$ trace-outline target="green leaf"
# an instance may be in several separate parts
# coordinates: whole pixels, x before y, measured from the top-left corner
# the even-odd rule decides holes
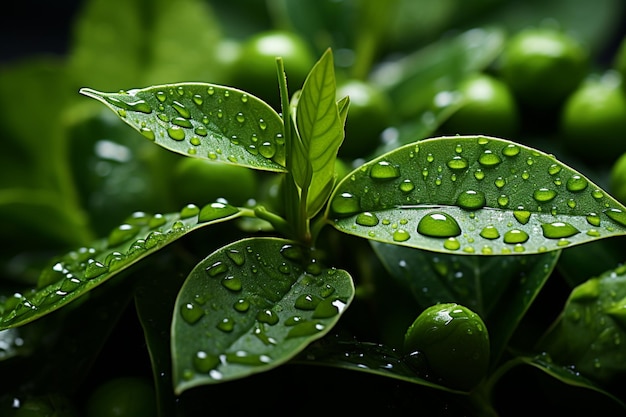
[[[626,234],[626,208],[588,179],[548,154],[507,140],[481,136],[455,136],[429,139],[404,146],[366,163],[349,174],[333,191],[327,213],[332,225],[340,231],[373,240],[446,253],[494,255],[539,253],[562,249],[604,238]]]
[[[118,93],[104,93],[85,88],[81,89],[81,93],[100,101],[116,112],[123,121],[141,133],[144,137],[169,150],[185,155],[244,166],[256,169],[280,172],[285,172],[285,149],[282,118],[269,105],[257,98],[237,89],[205,83],[179,83],[131,90]]]
[[[602,383],[616,381],[626,375],[626,349],[623,344],[626,339],[626,266],[621,266],[615,270],[611,270],[576,287],[570,295],[562,313],[539,344],[539,348],[549,353],[555,361],[564,366],[574,366],[576,370],[592,380]]]
[[[490,336],[492,363],[496,362],[506,347],[510,338],[555,267],[561,251],[556,251],[530,256],[489,257],[475,256],[465,256],[450,254],[439,254],[435,256],[430,252],[396,245],[384,244],[373,241],[372,245],[377,255],[391,275],[413,294],[419,305],[425,308],[437,303],[455,302],[466,306],[479,314],[487,326]]]
[[[0,330],[23,325],[48,314],[70,303],[129,267],[168,244],[201,227],[239,217],[243,213],[237,208],[223,203],[213,203],[200,208],[194,205],[187,206],[177,213],[150,215],[139,211],[128,218],[125,223],[113,230],[107,238],[94,243],[92,247],[83,247],[60,257],[52,262],[50,267],[42,271],[39,280],[39,288],[16,297],[10,306],[5,305],[0,320]]]
[[[324,268],[308,256],[307,251],[288,240],[273,238],[252,238],[239,241],[218,250],[199,263],[190,274],[178,296],[172,326],[172,355],[174,366],[175,392],[180,393],[195,386],[222,382],[269,370],[289,360],[313,341],[323,336],[334,326],[343,310],[350,304],[354,294],[354,288],[350,275],[342,270]]]
[[[568,385],[589,389],[598,393],[606,396],[616,402],[622,408],[626,408],[626,404],[621,400],[609,392],[605,390],[595,382],[581,374],[579,371],[568,366],[562,366],[555,363],[550,355],[545,354],[541,354],[532,357],[524,356],[515,358],[514,361],[518,361],[534,367],[540,370],[562,382]]]
[[[463,391],[455,390],[439,384],[429,374],[428,366],[423,357],[419,356],[405,355],[398,350],[382,344],[345,339],[337,337],[333,338],[327,337],[311,345],[293,360],[297,363],[316,365],[321,365],[345,369],[382,376],[417,384],[456,394],[467,394]]]
[[[296,123],[299,139],[296,143],[294,155],[294,167],[298,167],[294,173],[296,184],[302,189],[307,189],[307,213],[310,219],[321,209],[331,191],[334,179],[334,164],[339,147],[343,141],[344,136],[343,125],[336,100],[336,87],[332,51],[328,49],[312,69],[297,100]],[[343,113],[345,108],[345,102],[341,102]]]

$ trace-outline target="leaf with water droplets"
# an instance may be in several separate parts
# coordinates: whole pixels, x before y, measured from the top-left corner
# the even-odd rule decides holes
[[[90,247],[84,247],[70,252],[54,260],[49,268],[44,269],[40,275],[37,288],[16,297],[9,305],[5,305],[0,316],[0,330],[23,325],[48,314],[68,304],[158,250],[197,229],[202,227],[236,218],[242,215],[242,211],[236,207],[221,203],[211,203],[201,208],[194,205],[185,206],[180,212],[167,214],[149,214],[142,212],[137,212],[132,215],[120,226],[112,230],[107,238],[97,241]]]
[[[276,172],[285,172],[285,148],[282,119],[269,105],[256,97],[238,89],[205,83],[178,83],[131,90],[115,93],[106,93],[84,88],[79,92],[103,103],[111,109],[126,123],[142,134],[146,138],[167,149],[184,155]]]
[[[573,366],[586,377],[600,383],[608,384],[626,375],[626,266],[621,266],[616,269],[608,271],[579,285],[573,289],[561,314],[539,344],[539,348],[549,353],[555,361],[564,366]]]
[[[354,339],[348,339],[337,337],[327,337],[312,344],[294,359],[295,363],[319,366],[320,365],[368,373],[404,381],[448,392],[459,394],[463,394],[466,392],[453,389],[441,384],[432,376],[424,356],[414,352],[406,355],[402,352],[389,346],[377,343],[358,341]]]
[[[491,349],[492,363],[496,362],[506,347],[512,334],[551,274],[560,256],[561,250],[530,256],[486,257],[474,256],[470,257],[453,254],[439,254],[435,256],[430,252],[397,245],[371,242],[376,254],[392,277],[399,281],[403,287],[408,289],[423,308],[439,303],[454,302],[467,306],[480,315],[489,329]]]
[[[201,261],[190,274],[180,291],[176,303],[172,328],[172,356],[174,363],[175,392],[180,393],[195,386],[222,382],[269,370],[289,360],[314,340],[319,339],[332,328],[353,298],[354,288],[350,275],[345,271],[321,266],[309,252],[291,241],[275,238],[249,238],[234,243],[220,249]]]
[[[491,255],[530,254],[557,250],[609,237],[626,235],[626,207],[582,175],[546,153],[507,140],[481,136],[455,136],[428,139],[401,147],[365,163],[344,178],[331,195],[327,213],[332,225],[340,231],[373,240],[446,253]]]

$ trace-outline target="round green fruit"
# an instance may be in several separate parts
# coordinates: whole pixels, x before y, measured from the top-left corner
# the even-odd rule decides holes
[[[136,377],[120,377],[109,380],[105,382],[94,390],[87,399],[86,406],[86,417],[153,417],[157,415],[156,396],[152,381],[146,378]]]
[[[380,143],[380,136],[383,130],[390,126],[392,122],[392,105],[390,99],[384,91],[372,84],[354,79],[341,82],[337,87],[337,98],[349,97],[350,101],[345,127],[345,138],[338,154],[347,158],[368,157]]]
[[[295,32],[280,30],[274,30],[257,33],[243,42],[235,58],[230,62],[230,83],[235,87],[248,92],[262,99],[275,107],[280,105],[276,57],[282,57],[286,74],[289,93],[292,94],[301,88],[309,72],[315,63],[315,58],[307,42]]]
[[[526,107],[540,110],[552,109],[561,104],[583,79],[588,72],[588,50],[571,36],[557,29],[543,27],[541,28],[530,28],[520,31],[508,40],[500,58],[500,76],[509,85],[513,92]]]
[[[560,123],[561,134],[566,149],[587,162],[594,163],[613,163],[626,149],[626,94],[620,86],[620,78],[615,72],[610,72],[601,77],[590,78],[583,83],[567,100],[563,106]]]
[[[430,369],[443,383],[451,388],[463,390],[471,390],[483,379],[488,370],[490,355],[490,348],[489,337],[486,326],[480,316],[466,307],[455,303],[443,303],[428,307],[417,317],[405,334],[404,347],[407,353],[418,352],[424,355]]]
[[[249,199],[255,197],[257,190],[257,179],[253,170],[249,168],[225,163],[215,162],[203,159],[191,157],[184,157],[177,165],[174,172],[172,188],[175,200],[178,205],[192,203],[200,205],[213,202],[219,198],[223,198],[233,205],[242,205]]]
[[[514,97],[507,84],[488,74],[479,73],[470,76],[461,82],[458,88],[460,103],[459,109],[452,113],[442,125],[441,130],[447,134],[480,134],[508,138],[517,132],[519,125],[519,119],[517,105]]]

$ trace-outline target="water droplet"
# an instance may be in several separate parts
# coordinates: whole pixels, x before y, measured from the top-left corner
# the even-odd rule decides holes
[[[196,105],[201,106],[203,103],[203,98],[202,96],[198,94],[194,94],[192,98],[192,99]]]
[[[457,197],[456,204],[462,208],[466,210],[476,210],[481,208],[485,206],[486,202],[486,197],[482,191],[466,190]]]
[[[461,144],[457,144],[455,148],[455,152],[460,154],[461,152],[462,154],[463,149]]]
[[[402,242],[406,241],[410,239],[410,235],[406,230],[400,229],[396,229],[398,230],[395,230],[392,236],[393,240],[397,242]]]
[[[182,117],[176,117],[172,119],[171,122],[172,123],[177,126],[187,128],[191,128],[193,127],[192,123],[188,120]]]
[[[269,309],[263,309],[258,312],[256,317],[257,321],[271,325],[273,325],[277,324],[279,320],[279,316],[273,311]]]
[[[483,228],[480,233],[480,236],[486,239],[492,240],[497,239],[501,236],[500,235],[498,229],[494,226],[490,225]]]
[[[245,254],[241,253],[239,250],[235,249],[230,249],[226,251],[226,253],[228,257],[232,261],[238,266],[242,266],[245,262]]]
[[[270,159],[274,157],[276,153],[276,147],[274,143],[269,141],[264,141],[259,147],[259,153],[264,157],[268,159]]]
[[[474,177],[478,180],[480,181],[480,180],[484,179],[485,175],[485,174],[481,169],[477,169],[474,173]]]
[[[133,238],[139,232],[139,228],[135,226],[128,224],[122,224],[111,232],[108,237],[108,247],[116,246],[129,240]]]
[[[153,131],[150,128],[146,127],[141,127],[139,131],[144,137],[152,141],[156,140],[155,139],[155,135]]]
[[[236,311],[241,312],[247,312],[250,306],[250,302],[248,300],[244,299],[239,299],[234,303],[233,307]]]
[[[464,157],[457,155],[452,158],[452,159],[448,161],[447,165],[450,169],[455,170],[462,170],[467,169],[469,165],[468,161]]]
[[[478,161],[482,166],[488,167],[492,167],[496,166],[502,162],[501,158],[490,150],[486,150],[479,156]]]
[[[336,298],[328,298],[321,301],[316,307],[313,313],[312,318],[328,318],[333,317],[340,313],[344,309],[346,304],[340,300]]]
[[[531,213],[530,211],[524,210],[514,210],[513,214],[517,221],[522,224],[527,224],[530,219]]]
[[[398,167],[394,165],[387,161],[379,161],[371,167],[370,173],[370,177],[375,180],[389,180],[397,178],[400,176],[400,171]]]
[[[185,137],[185,132],[181,127],[177,126],[173,126],[169,128],[168,127],[167,132],[169,137],[174,140],[178,141],[182,141]]]
[[[350,193],[344,192],[334,197],[331,203],[331,207],[333,212],[337,215],[341,216],[345,216],[353,214],[361,211],[360,205],[357,197]]]
[[[220,261],[218,261],[206,268],[206,270],[207,274],[211,277],[215,277],[222,274],[226,273],[228,270],[228,265]]]
[[[198,217],[198,222],[207,222],[228,217],[239,213],[239,209],[231,205],[217,202],[215,202],[204,206],[200,211]]]
[[[317,333],[323,330],[325,327],[323,323],[316,321],[305,321],[294,325],[287,334],[287,338],[292,338],[296,337],[309,336]]]
[[[501,188],[505,186],[506,184],[506,180],[502,177],[497,177],[495,181],[494,182],[497,188]]]
[[[181,117],[188,119],[192,116],[191,115],[188,109],[182,104],[177,101],[173,101],[172,106],[177,112]]]
[[[166,114],[162,113],[159,113],[157,116],[160,120],[164,122],[169,123],[170,119],[169,118]]]
[[[586,219],[589,224],[593,226],[600,226],[601,222],[600,216],[595,213],[590,213],[586,215]]]
[[[237,292],[237,291],[241,291],[242,286],[241,281],[239,278],[231,275],[228,275],[222,279],[222,285],[229,290]]]
[[[604,212],[610,219],[619,224],[622,226],[626,226],[626,213],[619,209],[615,208],[610,208],[612,209],[605,210]]]
[[[207,90],[207,94],[210,96],[213,96],[215,92],[215,90],[213,86],[209,86]]]
[[[207,129],[206,128],[202,126],[199,126],[195,128],[194,131],[195,134],[200,136],[205,137],[208,135]]]
[[[164,225],[167,221],[166,217],[163,214],[157,213],[150,219],[148,224],[149,228],[153,229],[161,226]]]
[[[449,238],[445,240],[443,245],[446,249],[455,251],[459,249],[460,247],[460,243],[456,238],[452,237]]]
[[[538,202],[546,202],[550,201],[556,197],[557,193],[556,191],[546,188],[541,188],[539,189],[534,191],[533,196],[534,199]]]
[[[509,203],[509,198],[508,196],[503,194],[504,195],[500,195],[497,199],[498,204],[502,207],[506,207]]]
[[[481,145],[485,145],[489,143],[489,140],[485,137],[479,137],[477,141],[478,144]]]
[[[374,213],[368,212],[363,212],[358,215],[356,219],[356,223],[362,226],[375,226],[379,223],[379,219],[378,218]]]
[[[155,94],[159,102],[163,103],[166,99],[167,95],[166,93],[162,91],[159,91]]]
[[[524,243],[529,239],[529,235],[525,231],[517,229],[508,230],[504,235],[503,239],[505,243],[509,244],[513,244]]]
[[[92,279],[102,275],[108,272],[108,267],[97,261],[92,259],[90,259],[87,264],[84,275],[86,279]]]
[[[404,193],[408,193],[414,190],[415,186],[411,180],[409,179],[405,179],[405,180],[401,182],[399,186],[400,190]]]
[[[296,300],[293,307],[303,310],[314,310],[317,306],[323,299],[318,296],[311,294],[301,294]]]
[[[187,204],[180,212],[180,218],[182,219],[186,219],[198,215],[200,211],[199,207],[194,204]]]
[[[567,190],[571,192],[579,192],[585,189],[588,185],[588,181],[583,177],[579,175],[575,174],[567,180],[566,185]]]
[[[197,351],[193,358],[193,364],[197,371],[202,373],[206,373],[212,370],[217,367],[220,362],[219,356],[215,355],[209,354],[203,351]]]
[[[245,117],[243,113],[242,112],[238,112],[235,117],[238,123],[239,122],[241,124],[245,122]]]
[[[234,322],[231,318],[227,317],[225,317],[217,324],[217,328],[225,332],[231,332],[234,328]]]
[[[434,212],[426,215],[418,222],[417,231],[421,234],[427,236],[445,238],[457,236],[461,234],[461,230],[456,220],[446,213],[438,212]]]
[[[598,189],[595,189],[592,193],[593,198],[598,199],[604,198],[603,197],[604,195],[602,191]]]
[[[287,259],[298,262],[304,260],[304,255],[303,251],[301,247],[296,245],[286,244],[281,247],[280,251],[281,255]]]
[[[191,302],[181,305],[181,315],[184,320],[189,324],[193,324],[199,321],[205,314],[203,309],[199,306]]]
[[[508,157],[512,157],[518,155],[520,152],[520,147],[514,144],[508,144],[503,148],[502,153],[502,154]]]
[[[551,223],[544,223],[541,225],[543,232],[544,237],[552,239],[566,238],[577,234],[581,232],[572,225],[568,223],[562,222],[555,222]]]

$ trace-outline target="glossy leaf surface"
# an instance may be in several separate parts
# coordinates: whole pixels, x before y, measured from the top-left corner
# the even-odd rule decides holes
[[[542,253],[626,233],[626,208],[588,179],[551,156],[540,151],[502,139],[479,136],[456,136],[430,139],[404,146],[381,156],[357,168],[338,185],[331,196],[328,215],[333,225],[340,231],[373,240],[446,253],[496,255]]]
[[[589,280],[574,288],[561,315],[540,343],[540,349],[545,350],[561,365],[573,367],[588,378],[603,383],[608,383],[624,376],[626,372],[626,348],[623,343],[626,338],[626,265]]]
[[[307,212],[310,218],[320,210],[331,190],[332,183],[334,179],[334,164],[339,147],[343,140],[343,123],[336,100],[336,91],[334,71],[334,63],[331,51],[327,50],[311,71],[305,82],[297,102],[296,117],[296,123],[299,139],[294,147],[294,178],[300,187],[307,189]],[[346,109],[347,102],[341,101],[342,109]]]
[[[175,389],[178,394],[194,386],[223,382],[271,369],[289,360],[313,341],[323,336],[332,328],[353,298],[354,288],[350,275],[342,270],[324,268],[308,255],[306,251],[291,241],[275,238],[252,238],[239,241],[222,248],[207,257],[195,267],[184,284],[177,298],[172,326],[172,356],[174,360],[174,377]]]
[[[511,336],[551,274],[559,258],[560,250],[532,256],[515,256],[499,257],[465,256],[450,254],[433,254],[429,252],[395,245],[372,242],[373,248],[391,275],[410,291],[423,309],[437,303],[455,302],[466,306],[478,313],[485,322],[489,331],[491,346],[492,363],[496,362],[506,347]]]
[[[52,312],[68,304],[159,249],[200,227],[229,220],[241,216],[241,211],[236,207],[220,203],[213,203],[200,208],[194,205],[187,206],[177,213],[151,215],[139,211],[128,218],[125,223],[113,230],[107,238],[97,242],[92,247],[83,247],[58,258],[40,274],[39,288],[13,298],[10,304],[5,304],[0,320],[0,329],[20,326]]]
[[[144,137],[169,150],[186,155],[263,170],[284,172],[285,156],[282,119],[269,105],[257,98],[237,89],[202,83],[181,83],[156,86],[117,93],[105,93],[86,88],[81,89],[81,93],[100,101],[116,112],[122,120],[141,133]]]

